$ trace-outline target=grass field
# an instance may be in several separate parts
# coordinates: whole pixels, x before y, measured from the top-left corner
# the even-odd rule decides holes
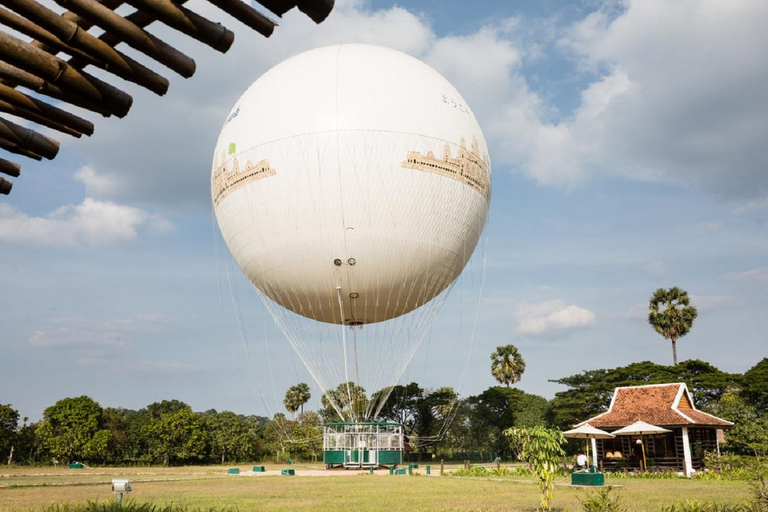
[[[35,510],[54,504],[73,504],[114,499],[110,486],[111,478],[131,478],[134,491],[126,498],[139,502],[151,502],[159,506],[176,505],[205,509],[272,510],[419,511],[434,510],[535,510],[539,502],[538,490],[532,479],[519,477],[499,478],[432,476],[392,476],[381,470],[374,475],[349,471],[324,471],[321,466],[295,465],[296,477],[279,476],[279,470],[286,466],[267,466],[267,473],[258,476],[226,475],[226,467],[136,468],[93,468],[74,470],[63,468],[0,468],[0,512]],[[686,500],[714,501],[736,503],[751,496],[747,482],[708,480],[608,479],[608,484],[622,487],[615,490],[629,510],[656,511],[662,506]],[[552,506],[558,510],[581,511],[579,500],[588,491],[568,486],[569,479],[563,479],[556,488]],[[250,470],[250,466],[240,465],[241,471]]]

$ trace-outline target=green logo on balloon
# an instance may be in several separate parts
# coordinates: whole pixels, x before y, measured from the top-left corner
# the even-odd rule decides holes
[[[228,154],[231,155],[235,154],[236,152],[236,144],[234,143],[230,143],[228,147]]]

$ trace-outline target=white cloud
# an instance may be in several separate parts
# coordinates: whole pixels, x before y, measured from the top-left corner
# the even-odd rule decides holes
[[[163,317],[154,313],[149,315],[140,315],[130,318],[119,318],[107,320],[92,320],[76,317],[67,317],[47,320],[41,327],[31,333],[29,343],[34,347],[44,349],[60,349],[103,353],[115,351],[125,352],[130,349],[130,339],[137,332],[156,332],[163,329]]]
[[[538,22],[532,33],[528,19],[496,19],[470,34],[438,36],[424,17],[398,6],[375,10],[364,0],[338,1],[329,18],[318,26],[295,9],[286,14],[274,35],[267,40],[249,30],[238,31],[234,46],[223,56],[158,25],[152,31],[183,50],[189,48],[197,63],[197,74],[186,82],[173,77],[168,96],[160,99],[139,91],[130,115],[119,122],[99,121],[96,138],[72,142],[87,158],[88,165],[77,173],[92,197],[116,200],[203,205],[208,206],[211,152],[223,119],[240,94],[267,69],[290,56],[314,47],[345,42],[362,42],[393,47],[426,61],[449,79],[466,99],[482,125],[496,170],[512,169],[546,185],[571,187],[600,176],[675,183],[750,202],[747,209],[759,208],[768,191],[768,174],[762,171],[768,156],[768,105],[764,84],[768,81],[768,69],[758,48],[768,46],[768,3],[758,0],[725,3],[718,0],[670,2],[662,0],[625,0],[618,11],[614,0],[606,0],[599,11],[564,29],[556,21]],[[551,91],[530,88],[539,77],[526,75],[524,64],[546,60],[542,47],[549,44],[548,53],[565,52],[575,60],[565,79],[577,83],[588,73],[594,76],[581,92],[578,107],[564,114],[546,100]],[[207,3],[194,0],[192,9],[232,27],[238,24]]]
[[[768,79],[768,70],[762,54],[754,49],[768,45],[768,34],[763,28],[768,20],[768,4],[760,0],[725,3],[715,0],[672,2],[661,0],[628,0],[618,17],[597,11],[577,23],[561,38],[560,46],[573,52],[582,68],[603,75],[582,93],[581,105],[572,116],[556,125],[565,132],[556,139],[567,143],[538,145],[538,152],[558,151],[558,156],[544,155],[574,169],[559,175],[561,184],[568,185],[576,178],[586,175],[624,176],[633,179],[669,182],[697,188],[720,195],[745,198],[765,196],[768,189],[768,175],[764,171],[764,163],[768,158],[768,104],[764,85]],[[551,168],[533,165],[527,171],[540,182],[552,184]]]
[[[727,278],[732,280],[745,281],[753,283],[768,283],[768,267],[757,267],[746,271],[738,272],[732,272],[727,274]]]
[[[636,303],[622,314],[618,316],[633,320],[645,320],[648,318],[649,308],[648,303]]]
[[[667,270],[667,266],[665,262],[659,261],[654,261],[648,263],[645,267],[645,271],[650,274],[656,276],[664,275]]]
[[[739,215],[761,210],[768,209],[768,193],[764,197],[751,201],[749,201],[739,207],[735,208],[733,212],[734,213]]]
[[[120,177],[114,175],[100,174],[92,166],[84,166],[74,174],[74,179],[85,185],[86,196],[91,197],[99,197],[101,198],[115,196],[121,188],[121,181]]]
[[[133,374],[156,375],[166,376],[169,374],[190,374],[201,373],[211,370],[203,365],[174,362],[150,361],[146,360],[132,361],[121,358],[117,360],[113,357],[83,357],[76,360],[76,365],[96,369],[107,369],[112,372]]]
[[[82,243],[93,245],[107,245],[123,243],[138,239],[141,229],[154,233],[165,233],[173,229],[173,224],[162,216],[150,214],[138,208],[87,198],[81,204],[64,206],[43,217],[31,217],[7,205],[0,204],[0,240],[9,243],[28,245],[76,245]]]
[[[580,328],[589,327],[595,324],[595,316],[593,312],[585,308],[580,307],[574,304],[568,305],[564,300],[553,300],[535,304],[521,304],[516,308],[515,317],[518,323],[516,330],[519,334],[532,335],[541,335],[556,332],[562,332]]]
[[[736,297],[724,295],[691,295],[690,298],[691,304],[697,308],[699,314],[704,313],[718,311],[736,306],[740,303]]]

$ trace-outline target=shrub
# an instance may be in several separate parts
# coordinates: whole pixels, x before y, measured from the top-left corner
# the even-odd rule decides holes
[[[754,509],[750,503],[733,504],[693,501],[689,500],[668,506],[662,506],[661,512],[754,512]]]
[[[171,505],[162,507],[149,503],[137,503],[131,500],[126,500],[121,504],[114,500],[110,500],[103,502],[97,502],[91,501],[85,504],[69,505],[54,504],[41,510],[44,512],[228,512],[233,509],[226,508],[222,509],[210,508],[204,508],[200,509],[196,508],[189,509],[183,506]]]
[[[627,509],[621,506],[620,500],[620,496],[612,493],[612,486],[588,493],[584,498],[578,498],[585,512],[625,512]]]

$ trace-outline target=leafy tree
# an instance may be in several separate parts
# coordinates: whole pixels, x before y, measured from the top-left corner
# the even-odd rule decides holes
[[[297,423],[293,427],[291,434],[292,452],[298,456],[305,459],[310,459],[316,463],[322,451],[322,421],[318,413],[310,411],[299,414]]]
[[[419,454],[419,460],[422,460],[430,446],[440,441],[450,419],[450,412],[458,397],[457,393],[451,387],[442,387],[432,392],[425,393],[422,399],[416,402],[414,412],[414,424],[413,433],[416,437],[411,439],[411,444],[416,444]]]
[[[649,301],[649,314],[648,321],[653,328],[666,339],[670,340],[672,344],[674,365],[677,365],[676,341],[689,332],[698,313],[696,308],[690,304],[690,300],[686,291],[674,287],[669,289],[658,288]]]
[[[0,404],[0,462],[4,462],[4,458],[8,455],[11,449],[16,443],[19,414],[10,404],[4,405]]]
[[[110,449],[112,442],[112,433],[108,430],[101,429],[95,432],[92,438],[87,442],[83,448],[83,457],[87,460],[97,460],[105,463],[109,455]]]
[[[510,438],[504,434],[504,430],[515,427],[528,427],[545,424],[548,402],[544,398],[526,393],[519,389],[495,386],[487,389],[479,395],[471,397],[467,400],[471,407],[470,424],[473,436],[484,441],[484,448],[500,455],[511,451]]]
[[[288,445],[295,422],[287,420],[284,414],[280,413],[276,413],[271,421],[265,426],[263,435],[268,449],[274,453],[276,461],[287,459],[290,455],[287,450]]]
[[[113,463],[118,463],[124,461],[127,456],[129,444],[128,435],[126,429],[127,418],[132,414],[135,414],[134,411],[130,411],[120,408],[114,408],[108,407],[103,409],[102,414],[102,428],[110,433],[107,452],[107,460]]]
[[[208,440],[201,415],[193,412],[188,405],[178,402],[169,408],[161,407],[147,407],[154,414],[159,413],[159,416],[151,416],[151,421],[144,425],[142,434],[146,441],[148,450],[154,461],[162,460],[165,465],[170,465],[172,459],[186,460],[195,459],[199,460],[203,457]]]
[[[398,423],[403,426],[403,431],[406,436],[410,436],[414,431],[416,423],[416,418],[417,404],[424,399],[425,390],[419,386],[415,381],[407,385],[397,385],[393,387],[382,407],[379,416],[381,419]],[[374,403],[378,403],[386,391],[382,390],[375,393],[371,399]]]
[[[30,464],[39,460],[38,458],[41,454],[41,443],[36,433],[40,423],[27,423],[28,418],[24,417],[22,426],[19,429],[15,441],[14,460],[26,464]]]
[[[708,363],[698,360],[686,360],[675,366],[660,365],[647,361],[633,363],[627,366],[610,369],[589,370],[579,374],[550,381],[569,386],[569,390],[556,393],[550,408],[549,419],[552,424],[562,428],[568,428],[577,423],[605,411],[616,387],[681,382],[685,382],[693,394],[697,407],[708,410],[715,405],[726,392],[740,387],[742,379],[740,375],[723,372]]]
[[[340,383],[335,390],[327,390],[323,396],[321,402],[324,408],[321,413],[325,422],[338,421],[356,420],[363,417],[369,405],[365,389],[352,382]]]
[[[100,423],[102,412],[100,405],[88,396],[82,396],[75,398],[64,398],[45,410],[43,420],[36,432],[43,444],[54,457],[70,460],[80,459],[89,460],[94,456],[95,445],[89,443],[94,443],[94,437],[100,429]],[[104,439],[104,435],[99,433],[99,443]]]
[[[768,358],[764,358],[744,374],[742,395],[746,400],[763,413],[768,413]]]
[[[511,345],[499,346],[491,355],[491,371],[493,376],[500,384],[504,384],[508,387],[520,380],[525,369],[525,363],[521,355],[515,345]]]
[[[291,413],[292,417],[300,408],[303,413],[303,406],[308,402],[311,397],[310,388],[306,383],[300,383],[291,387],[287,391],[283,402],[287,410]]]
[[[725,431],[727,446],[741,452],[761,456],[768,454],[768,415],[762,414],[736,392],[725,394],[718,404],[716,411],[719,416],[734,423],[734,428]]]
[[[227,460],[240,461],[252,459],[258,454],[259,440],[256,432],[259,427],[258,421],[253,418],[246,418],[229,411],[224,411],[220,413],[213,412],[204,413],[205,423],[210,433],[210,441],[211,449],[221,464],[224,464]]]
[[[537,426],[539,427],[509,429],[504,432],[519,448],[520,458],[528,462],[536,478],[541,494],[541,506],[546,510],[550,510],[550,501],[553,496],[554,483],[561,460],[565,453],[562,446],[565,442],[565,438],[560,430]]]

